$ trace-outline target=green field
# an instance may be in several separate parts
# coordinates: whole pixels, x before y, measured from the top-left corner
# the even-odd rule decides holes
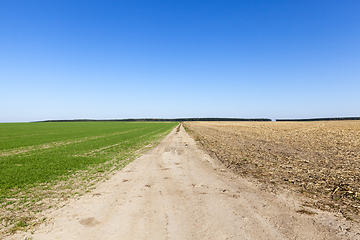
[[[44,203],[44,199],[53,199],[60,196],[66,198],[75,193],[79,193],[81,189],[86,189],[96,180],[102,177],[106,177],[109,172],[121,168],[137,156],[142,149],[153,145],[179,123],[158,122],[44,122],[42,123],[6,123],[0,124],[0,207],[1,213],[7,215],[18,212],[41,211],[41,206],[50,205]],[[15,216],[0,217],[3,225],[9,222],[14,222]]]

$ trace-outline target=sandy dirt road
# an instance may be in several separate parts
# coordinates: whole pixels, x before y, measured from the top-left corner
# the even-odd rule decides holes
[[[341,230],[346,227],[346,223],[337,222],[331,214],[319,212],[314,216],[303,215],[296,212],[300,208],[299,203],[286,193],[275,195],[261,190],[254,184],[229,172],[218,162],[203,151],[199,149],[183,128],[179,127],[171,132],[159,145],[136,160],[114,175],[107,181],[102,183],[93,191],[76,200],[71,200],[69,204],[49,214],[50,221],[46,224],[39,226],[34,233],[19,233],[8,238],[11,239],[145,239],[336,239],[343,238],[358,239],[356,235],[350,236]]]

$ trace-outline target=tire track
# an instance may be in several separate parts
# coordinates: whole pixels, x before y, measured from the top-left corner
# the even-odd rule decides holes
[[[231,173],[204,152],[196,147],[195,143],[180,126],[172,131],[158,146],[128,165],[124,169],[113,176],[110,180],[99,185],[93,193],[84,196],[78,200],[74,200],[65,207],[49,214],[54,219],[45,226],[41,226],[31,235],[25,233],[22,237],[30,236],[34,239],[332,239],[351,238],[356,239],[355,235],[344,236],[328,224],[322,224],[320,216],[326,217],[333,224],[337,223],[331,216],[320,212],[315,216],[300,215],[296,211],[299,207],[297,200],[287,194],[277,195],[262,191],[255,185]]]

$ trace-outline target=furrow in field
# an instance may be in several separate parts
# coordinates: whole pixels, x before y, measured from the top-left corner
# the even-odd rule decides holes
[[[103,147],[97,149],[91,150],[87,152],[82,155],[73,155],[76,156],[90,156],[96,153],[102,152],[104,150],[110,149],[114,147],[117,147],[125,143],[128,143],[133,142],[138,139],[140,138],[144,138],[146,136],[153,134],[157,132],[159,132],[164,131],[162,130],[166,128],[162,128],[155,131],[136,137],[131,140],[127,141],[123,141],[119,143],[114,144]]]
[[[100,180],[105,178],[112,172],[125,166],[146,149],[157,144],[159,139],[170,132],[175,123],[149,124],[138,124],[112,123],[113,132],[109,132],[109,123],[96,123],[89,135],[76,138],[76,134],[71,132],[69,140],[59,141],[49,143],[36,145],[29,147],[20,147],[10,150],[0,151],[0,240],[2,233],[15,231],[20,228],[17,224],[22,221],[28,226],[40,221],[36,216],[40,212],[49,208],[58,207],[70,198],[83,193]],[[60,128],[63,134],[70,127],[75,128],[71,125],[67,125]],[[36,125],[28,125],[30,131],[33,126],[40,128]],[[116,124],[119,128],[114,127]]]
[[[254,177],[271,191],[276,191],[278,185],[285,188],[294,190],[304,196],[311,197],[305,204],[324,210],[338,211],[349,219],[355,219],[360,220],[360,180],[359,176],[360,162],[360,144],[359,137],[360,121],[355,121],[327,122],[260,122],[256,123],[246,122],[187,122],[186,126],[204,148],[210,151],[229,167],[241,175]]]
[[[11,236],[7,239],[31,238],[36,239],[185,239],[357,239],[358,225],[338,221],[330,214],[318,210],[316,215],[299,214],[298,209],[308,209],[300,206],[297,197],[284,192],[280,194],[273,194],[259,189],[257,185],[233,174],[220,163],[205,152],[197,148],[194,140],[189,137],[181,126],[171,132],[158,146],[115,174],[107,181],[101,184],[92,192],[47,215],[49,221],[47,225],[40,226],[34,231]]]
[[[148,128],[146,127],[144,128],[131,130],[123,132],[117,132],[115,133],[102,135],[90,137],[86,137],[78,139],[71,141],[64,141],[54,142],[38,145],[39,146],[21,147],[16,149],[0,151],[0,157],[3,156],[7,156],[19,154],[24,153],[31,151],[35,151],[38,150],[51,148],[60,146],[73,144],[95,139],[107,137],[117,135],[123,134],[136,131],[138,131]]]

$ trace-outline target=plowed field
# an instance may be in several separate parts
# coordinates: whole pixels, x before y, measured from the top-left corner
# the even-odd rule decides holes
[[[43,213],[46,218],[45,223],[35,226],[27,231],[5,236],[8,240],[29,239],[39,240],[100,239],[211,239],[215,240],[224,239],[255,239],[259,240],[300,239],[352,239],[360,240],[360,228],[358,223],[347,221],[339,215],[303,206],[293,194],[274,194],[259,189],[257,185],[233,173],[217,160],[196,146],[196,142],[190,137],[180,125],[169,133],[157,146],[112,175],[108,180],[100,183],[91,191],[75,199],[70,199],[65,206],[57,209],[51,209]]]
[[[241,175],[254,178],[270,191],[276,191],[280,188],[291,189],[308,198],[304,206],[311,206],[325,210],[341,212],[347,219],[360,220],[360,121],[330,121],[328,122],[186,122],[184,125],[189,133],[207,150],[213,154],[229,168]]]

